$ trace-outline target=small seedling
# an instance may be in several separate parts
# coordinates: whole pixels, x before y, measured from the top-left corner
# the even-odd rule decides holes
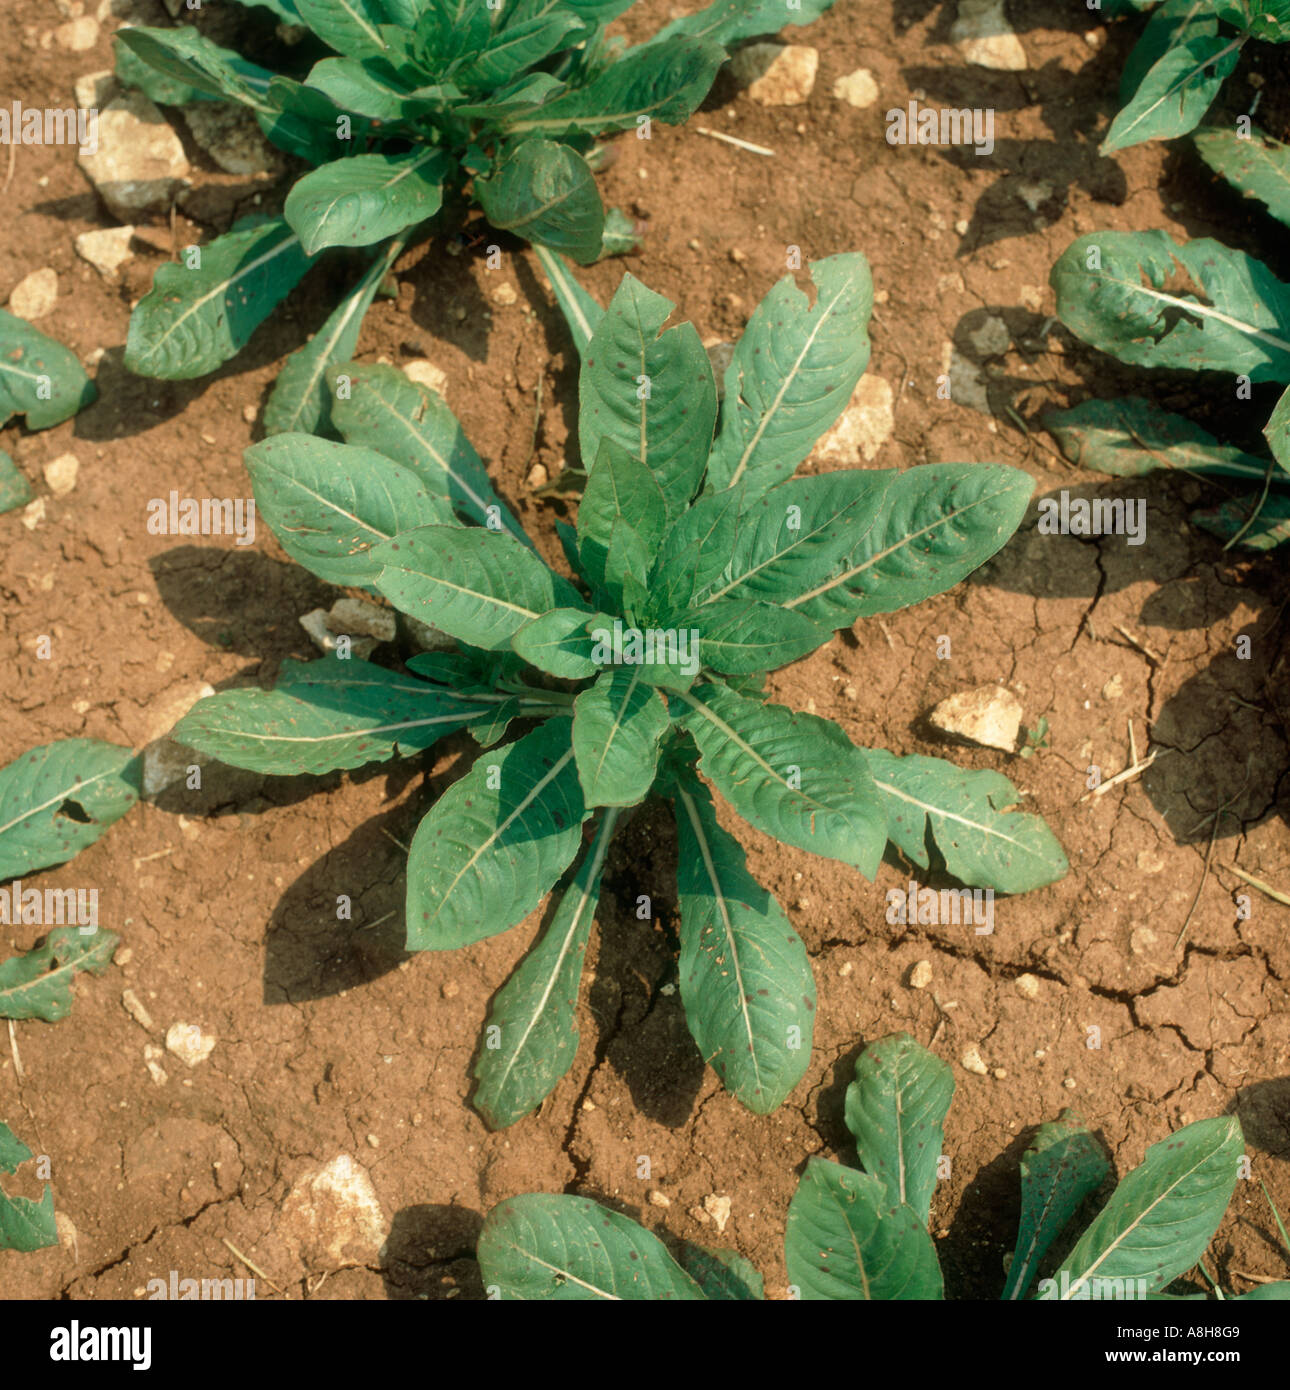
[[[1046,718],[1042,715],[1033,729],[1027,728],[1023,730],[1024,736],[1024,744],[1018,751],[1018,755],[1024,759],[1030,758],[1037,752],[1048,748],[1049,744],[1048,736],[1049,726]]]
[[[891,1034],[863,1050],[846,1094],[845,1116],[863,1171],[817,1157],[811,1157],[788,1209],[784,1254],[793,1298],[832,1301],[940,1300],[945,1290],[928,1219],[944,1143],[943,1125],[955,1087],[950,1067],[905,1034]],[[1199,1263],[1235,1189],[1244,1145],[1240,1124],[1230,1117],[1193,1122],[1149,1149],[1143,1163],[1126,1175],[1082,1234],[1036,1287],[1038,1272],[1076,1214],[1113,1171],[1098,1141],[1069,1110],[1057,1121],[1042,1125],[1020,1162],[1021,1206],[1018,1236],[1000,1298],[1066,1301],[1097,1299],[1205,1298],[1204,1293],[1171,1295],[1164,1290]],[[762,1277],[738,1254],[683,1244],[676,1260],[662,1241],[626,1216],[577,1196],[525,1194],[494,1207],[484,1222],[476,1252],[489,1298],[536,1300],[761,1299]],[[1239,1296],[1246,1300],[1290,1299],[1290,1282],[1280,1280]]]
[[[676,882],[639,881],[632,894],[635,917],[651,921],[675,892],[680,908],[680,995],[695,1042],[728,1089],[758,1113],[778,1106],[809,1066],[816,999],[807,951],[779,905],[748,873],[740,844],[719,822],[705,778],[747,822],[787,845],[843,861],[872,880],[889,841],[921,867],[937,861],[963,882],[1014,894],[1055,881],[1068,864],[1043,819],[1017,811],[1014,786],[995,771],[963,772],[944,760],[857,748],[834,722],[769,701],[763,675],[824,645],[833,631],[947,590],[997,551],[1019,524],[1034,486],[1028,475],[1002,465],[956,464],[790,476],[845,407],[867,362],[872,285],[864,257],[852,253],[813,263],[814,303],[786,276],[754,312],[726,375],[722,418],[709,359],[692,324],[662,330],[675,306],[627,275],[583,352],[579,432],[589,476],[574,527],[560,529],[572,581],[545,565],[491,489],[483,468],[442,399],[388,367],[345,366],[333,414],[345,444],[292,433],[262,442],[246,454],[258,507],[289,554],[328,582],[373,588],[401,611],[456,639],[459,650],[411,656],[408,675],[353,658],[286,664],[275,689],[226,691],[197,703],[173,737],[219,760],[263,773],[319,773],[418,752],[464,727],[486,750],[423,818],[409,850],[406,924],[410,951],[458,949],[515,926],[558,884],[555,910],[536,946],[495,1000],[478,1062],[476,1107],[497,1128],[533,1110],[570,1067],[577,1047],[576,997],[609,844],[623,814],[655,794],[672,806],[680,845]],[[524,721],[527,733],[495,752],[511,721]]]

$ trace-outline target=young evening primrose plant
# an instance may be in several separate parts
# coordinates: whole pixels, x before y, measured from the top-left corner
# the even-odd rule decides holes
[[[267,432],[323,432],[328,424],[327,369],[353,356],[362,320],[385,275],[406,245],[460,229],[473,200],[494,227],[584,263],[636,245],[630,220],[603,207],[589,160],[600,137],[629,130],[648,137],[652,123],[681,124],[699,107],[727,55],[724,45],[816,19],[832,0],[722,0],[666,26],[648,42],[631,47],[606,37],[606,25],[631,7],[632,0],[273,0],[270,8],[317,40],[303,52],[333,50],[297,78],[265,69],[210,41],[193,27],[122,29],[120,75],[162,103],[220,100],[249,108],[270,142],[315,167],[292,185],[281,217],[251,217],[180,263],[164,266],[132,315],[124,362],[138,374],[175,380],[205,376],[237,353],[328,247],[373,248],[373,263],[311,341],[290,357],[265,411]]]
[[[413,655],[404,675],[352,658],[288,664],[274,691],[229,691],[199,702],[173,737],[227,763],[268,773],[321,772],[418,752],[463,727],[488,749],[425,815],[410,846],[406,924],[409,950],[462,947],[515,926],[558,884],[554,913],[533,950],[495,999],[478,1065],[477,1109],[498,1128],[536,1108],[573,1063],[577,990],[609,844],[623,813],[654,794],[671,803],[679,834],[680,992],[694,1040],[728,1089],[757,1113],[774,1109],[804,1075],[810,1056],[816,994],[806,950],[780,906],[748,873],[740,844],[718,824],[708,783],[749,823],[785,844],[846,862],[872,880],[889,841],[924,868],[933,856],[964,883],[1015,894],[1056,880],[1068,865],[1042,818],[1008,811],[1018,794],[1002,774],[856,747],[833,722],[768,701],[763,675],[824,645],[835,630],[947,590],[998,550],[1018,525],[1034,486],[1028,475],[1002,465],[954,464],[791,477],[845,406],[867,362],[872,285],[864,256],[849,253],[812,263],[813,303],[788,275],[759,304],[733,354],[720,413],[710,362],[691,323],[663,330],[674,305],[627,275],[583,351],[579,429],[583,460],[593,461],[574,527],[560,531],[575,579],[555,574],[526,543],[442,400],[388,367],[345,366],[333,414],[345,444],[289,433],[247,451],[258,506],[288,553],[329,582],[374,588],[400,610],[456,638],[459,652]],[[522,720],[528,731],[498,750],[510,722]]]
[[[791,1298],[826,1301],[942,1300],[944,1283],[927,1222],[944,1146],[943,1124],[955,1089],[951,1069],[907,1034],[893,1034],[865,1047],[846,1093],[845,1116],[863,1171],[815,1156],[809,1160],[789,1207],[784,1237]],[[1017,1240],[1000,1298],[1052,1300],[1200,1298],[1206,1294],[1167,1295],[1163,1290],[1199,1263],[1236,1187],[1244,1141],[1238,1120],[1228,1117],[1194,1122],[1149,1149],[1142,1164],[1128,1174],[1047,1278],[1035,1283],[1041,1266],[1078,1211],[1113,1171],[1099,1142],[1071,1111],[1040,1127],[1020,1162],[1021,1208]],[[476,1251],[489,1298],[535,1300],[761,1300],[762,1276],[739,1254],[683,1243],[676,1260],[661,1240],[626,1216],[577,1195],[524,1194],[498,1205],[484,1221]],[[1290,1281],[1261,1284],[1243,1300],[1290,1299]]]

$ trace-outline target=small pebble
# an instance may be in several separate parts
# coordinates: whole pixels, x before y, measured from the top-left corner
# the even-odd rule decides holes
[[[921,960],[912,967],[909,978],[910,987],[917,990],[925,989],[931,983],[933,976],[933,969],[930,962],[926,960]]]
[[[960,1060],[962,1067],[968,1072],[983,1076],[989,1074],[989,1069],[982,1059],[979,1049],[976,1045],[971,1045],[963,1053]]]
[[[1037,998],[1039,990],[1039,980],[1033,974],[1025,973],[1016,978],[1014,982],[1017,991],[1024,997],[1031,999]]]

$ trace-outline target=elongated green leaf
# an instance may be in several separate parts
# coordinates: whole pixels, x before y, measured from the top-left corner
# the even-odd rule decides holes
[[[0,770],[0,881],[65,862],[90,845],[133,806],[141,793],[141,760],[129,749],[91,739],[68,739],[34,747]]]
[[[189,379],[208,374],[241,350],[255,330],[303,276],[310,262],[298,239],[283,219],[274,219],[254,227],[238,227],[200,249],[200,268],[189,269],[182,263],[166,263],[157,269],[152,288],[132,312],[124,358],[126,367],[141,375],[166,379]]]
[[[573,746],[584,797],[588,806],[633,806],[643,800],[653,784],[658,758],[659,742],[669,726],[668,711],[657,689],[642,680],[639,667],[622,666],[603,671],[593,685],[579,694],[574,703]]]
[[[577,529],[581,569],[598,585],[620,585],[626,573],[636,573],[641,583],[645,581],[649,556],[654,552],[667,520],[667,501],[656,477],[646,465],[608,436],[601,437],[594,467],[578,507]],[[611,543],[619,524],[624,522],[635,542],[629,556],[623,553],[628,531],[621,530],[620,551],[612,570],[608,563]]]
[[[568,1195],[523,1194],[494,1207],[485,1220],[476,1250],[485,1289],[504,1300],[701,1300],[705,1296],[697,1283],[678,1266],[658,1239],[629,1218],[586,1199]]]
[[[1235,1188],[1243,1143],[1240,1123],[1232,1116],[1191,1123],[1149,1149],[1143,1163],[1121,1180],[1113,1195],[1039,1296],[1064,1300],[1088,1296],[1112,1296],[1107,1289],[1158,1292],[1200,1260],[1220,1221]]]
[[[409,950],[457,948],[505,931],[531,912],[573,860],[581,840],[580,827],[589,814],[578,783],[568,721],[554,717],[503,750],[483,754],[466,775],[452,785],[422,820],[413,839],[408,863],[407,942]]]
[[[1166,29],[1152,21],[1138,43],[1153,61],[1123,109],[1117,114],[1099,150],[1105,155],[1152,138],[1171,138],[1190,132],[1200,123],[1226,78],[1235,68],[1244,40],[1221,34],[1216,19],[1192,2],[1183,13],[1182,5],[1166,6],[1159,19],[1170,19],[1172,10],[1179,10],[1179,24]],[[1168,46],[1156,56],[1162,42]]]
[[[750,497],[790,476],[810,452],[816,441],[842,414],[869,360],[868,324],[873,304],[873,285],[867,261],[859,252],[834,256],[809,264],[817,295],[812,305],[790,275],[781,279],[758,305],[736,347],[726,374],[720,429],[709,465],[709,483],[718,490],[747,480]]]
[[[332,419],[347,442],[376,450],[416,473],[432,493],[450,500],[455,510],[493,529],[500,524],[529,548],[533,545],[511,513],[495,495],[484,467],[457,420],[441,396],[389,365],[351,363],[337,370],[332,383],[345,382],[344,394],[334,385]]]
[[[451,513],[445,501],[432,495],[418,476],[372,450],[319,439],[301,432],[274,436],[246,450],[245,461],[254,489],[257,506],[288,554],[322,579],[339,585],[371,585],[384,563],[374,555],[373,548],[407,530],[437,522],[452,522]]]
[[[641,115],[664,124],[682,124],[695,112],[707,94],[726,55],[721,46],[709,39],[681,36],[662,44],[652,44],[631,50],[587,84],[546,103],[537,112],[504,120],[503,127],[510,136],[564,137],[579,134],[596,134],[636,127]]]
[[[694,598],[715,584],[731,560],[736,537],[742,524],[743,491],[740,487],[702,496],[673,522],[661,543],[650,578],[653,616],[664,618],[688,611]]]
[[[0,450],[0,515],[13,510],[30,502],[34,496],[34,492],[26,477],[16,466],[8,454]]]
[[[319,774],[413,754],[498,707],[502,697],[472,692],[460,695],[355,658],[344,660],[331,656],[307,663],[285,661],[275,690],[243,689],[223,691],[198,702],[173,730],[171,738],[227,764],[271,775]]]
[[[1264,203],[1272,216],[1290,226],[1290,147],[1257,129],[1244,136],[1235,129],[1210,127],[1198,130],[1194,137],[1196,148],[1207,164],[1246,196]]]
[[[230,100],[257,110],[268,109],[266,94],[273,74],[268,70],[248,62],[235,51],[222,47],[189,25],[170,29],[128,26],[117,30],[113,41],[175,86],[169,93],[161,92],[154,99],[180,104],[188,101],[187,90],[220,100]],[[122,73],[123,79],[129,80],[131,69],[127,66]]]
[[[387,18],[380,0],[294,0],[302,21],[321,40],[336,51],[357,58],[384,53],[389,45],[380,30]]]
[[[1267,471],[1265,463],[1233,447],[1222,445],[1211,435],[1185,417],[1167,412],[1140,397],[1126,397],[1113,400],[1090,400],[1070,409],[1048,411],[1043,419],[1067,458],[1080,466],[1117,477],[1135,477],[1160,469],[1242,478],[1261,483]]]
[[[696,608],[683,622],[693,624],[700,637],[703,664],[716,672],[743,674],[777,669],[800,658],[829,640],[831,633],[799,612],[770,603],[744,599],[729,599]]]
[[[854,1137],[862,1167],[883,1184],[889,1203],[909,1206],[926,1227],[944,1141],[943,1123],[953,1097],[954,1081],[951,1068],[905,1033],[896,1033],[868,1045],[855,1063],[855,1079],[846,1089],[845,1122]]]
[[[668,519],[678,516],[698,489],[709,450],[717,407],[715,385],[707,355],[692,324],[686,323],[661,332],[675,305],[626,274],[583,356],[580,383],[579,433],[582,456],[594,475],[603,440],[608,439],[646,466],[661,488]]]
[[[52,929],[43,945],[24,954],[0,963],[0,1017],[18,1020],[38,1018],[53,1023],[66,1016],[72,1007],[71,980],[78,970],[100,976],[111,961],[120,938],[117,933],[104,929],[83,934],[77,925]]]
[[[535,245],[534,250],[555,296],[558,305],[569,328],[580,357],[585,357],[587,348],[604,312],[600,305],[581,285],[563,260],[543,245]]]
[[[782,842],[851,864],[872,881],[887,840],[886,813],[864,756],[832,721],[749,699],[717,684],[704,684],[695,694],[681,693],[678,697],[689,709],[680,722],[693,735],[702,756],[701,770],[744,819]]]
[[[54,1208],[52,1187],[46,1183],[40,1203],[21,1197],[9,1198],[0,1187],[0,1250],[8,1249],[26,1253],[58,1244],[59,1240]],[[0,1121],[0,1170],[13,1174],[22,1163],[31,1159],[33,1153]]]
[[[741,845],[718,826],[708,791],[694,780],[678,779],[673,790],[679,843],[677,881],[681,912],[679,981],[689,1028],[706,1062],[713,1067],[725,1087],[753,1112],[764,1115],[780,1105],[801,1079],[810,1063],[816,996],[813,977],[805,948],[778,904],[747,871]]]
[[[556,608],[584,606],[576,590],[510,536],[483,528],[425,526],[403,533],[373,550],[372,560],[382,566],[374,586],[403,611],[463,641],[490,650],[509,648],[513,636],[528,622]]]
[[[387,125],[404,125],[413,130],[421,119],[432,119],[447,109],[461,94],[453,84],[438,83],[406,89],[393,83],[382,69],[381,59],[327,58],[314,65],[304,84],[310,89],[324,94],[342,111],[356,113]]]
[[[1096,233],[1079,238],[1059,257],[1049,276],[1057,295],[1057,316],[1079,337],[1125,362],[1139,366],[1219,371],[1248,375],[1252,381],[1290,382],[1290,290],[1261,263],[1208,238],[1178,246],[1164,231]],[[1190,285],[1173,288],[1181,272],[1189,277]]]
[[[284,214],[308,256],[330,246],[368,246],[422,222],[437,212],[443,203],[443,182],[453,163],[446,153],[431,146],[396,155],[364,154],[338,160],[311,171],[294,184],[284,206]]]
[[[1261,499],[1256,495],[1231,500],[1212,507],[1195,511],[1190,515],[1193,523],[1228,543],[1235,541],[1243,548],[1257,550],[1270,550],[1290,540],[1290,496],[1280,492]]]
[[[453,106],[453,114],[458,117],[485,122],[495,126],[505,117],[536,110],[556,93],[565,89],[567,84],[549,73],[537,72],[524,75],[501,89],[490,92],[483,101],[467,101]]]
[[[453,79],[467,89],[491,92],[561,48],[572,47],[588,28],[575,12],[549,7],[529,17],[514,17],[501,31],[494,34],[482,51],[454,71]]]
[[[711,603],[727,599],[753,599],[782,603],[799,598],[832,577],[879,518],[895,472],[891,470],[850,470],[787,481],[758,496],[737,514],[737,534],[726,519],[710,546],[711,560],[696,591],[697,601]],[[719,506],[723,497],[739,495],[728,490],[707,498],[696,509]]]
[[[374,263],[330,315],[320,330],[305,346],[292,353],[278,375],[263,415],[266,435],[297,431],[317,435],[331,435],[332,399],[327,370],[351,359],[356,348],[364,317],[381,282],[402,249],[402,242],[397,240]]]
[[[790,1204],[785,1237],[785,1255],[789,1278],[803,1300],[864,1300],[887,1301],[943,1298],[943,1284],[932,1239],[910,1206],[892,1206],[884,1185],[876,1178],[812,1156]]]
[[[578,680],[595,675],[600,669],[592,659],[593,641],[589,630],[595,623],[610,624],[613,620],[602,614],[590,615],[583,609],[557,608],[544,614],[517,630],[512,639],[512,647],[528,664],[563,679]]]
[[[1099,1143],[1074,1113],[1067,1109],[1057,1121],[1042,1125],[1021,1159],[1021,1210],[1017,1242],[1002,1297],[1005,1301],[1024,1298],[1043,1258],[1087,1197],[1094,1193],[1113,1169]]]
[[[73,352],[9,312],[0,309],[0,426],[16,413],[25,415],[28,429],[35,430],[49,428],[70,418],[97,398],[97,392]]]
[[[1031,890],[1063,878],[1069,866],[1057,840],[1040,816],[1005,809],[1019,803],[1017,791],[1006,777],[994,771],[965,771],[944,760],[917,756],[898,757],[884,750],[870,749],[864,753],[875,784],[886,806],[888,833],[893,843],[919,867],[929,867],[928,832],[951,874],[963,883],[1012,894]]]
[[[560,897],[559,905],[539,940],[494,999],[474,1075],[479,1083],[472,1103],[493,1130],[505,1128],[540,1105],[572,1065],[580,1039],[575,1014],[587,942],[598,905],[603,864],[619,812],[607,810]]]
[[[831,630],[852,624],[857,618],[898,610],[950,589],[997,552],[1012,535],[1023,517],[1035,484],[1029,475],[1018,469],[993,464],[929,464],[891,473],[879,506],[864,503],[850,514],[857,531],[853,548],[831,573],[779,601]]]
[[[531,139],[519,144],[507,155],[488,178],[477,178],[473,187],[491,225],[568,255],[585,265],[599,257],[603,238],[604,210],[591,168],[577,151],[544,139]]]
[[[832,7],[833,0],[797,0],[795,8],[786,0],[716,0],[712,4],[694,14],[674,20],[648,41],[647,46],[661,43],[677,35],[705,37],[727,45],[749,38],[774,34],[786,25],[808,25]]]

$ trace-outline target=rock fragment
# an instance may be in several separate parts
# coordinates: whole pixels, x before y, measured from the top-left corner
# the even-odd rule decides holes
[[[99,114],[97,150],[93,153],[83,150],[78,154],[78,165],[104,201],[110,212],[122,222],[129,222],[138,217],[167,210],[176,194],[186,186],[190,167],[180,141],[155,104],[139,91],[129,90],[113,98]]]
[[[929,716],[930,724],[939,731],[983,746],[1011,752],[1015,749],[1023,711],[1020,703],[1012,693],[1002,686],[984,686],[958,692],[937,704]]]
[[[10,294],[7,307],[11,314],[30,323],[45,316],[55,308],[58,300],[58,275],[52,268],[44,267],[28,274],[16,284]]]
[[[756,43],[741,49],[733,58],[730,65],[733,74],[753,102],[766,107],[794,106],[804,104],[808,99],[813,88],[819,61],[818,51],[811,46],[773,43]]]

